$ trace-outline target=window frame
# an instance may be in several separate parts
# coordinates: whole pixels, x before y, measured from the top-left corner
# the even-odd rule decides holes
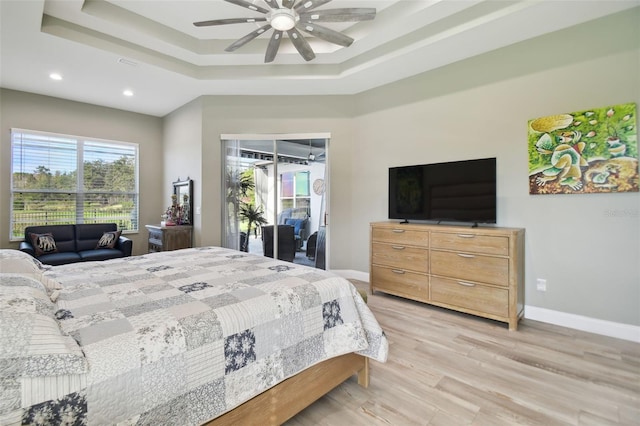
[[[123,234],[131,234],[138,233],[140,228],[140,213],[139,209],[140,201],[139,144],[137,143],[97,138],[18,128],[10,128],[10,134],[10,192],[9,240],[13,242],[24,240],[24,236],[14,236],[15,219],[14,214],[14,206],[15,194],[29,192],[45,194],[52,194],[61,193],[72,194],[76,205],[72,224],[86,223],[84,215],[85,208],[84,204],[85,196],[99,194],[120,194],[124,196],[132,196],[134,205],[131,212],[135,212],[135,216],[132,220],[132,226],[135,222],[135,228],[123,230]],[[34,136],[49,138],[67,139],[75,144],[76,162],[76,175],[75,190],[63,190],[48,188],[26,190],[22,188],[15,188],[14,183],[15,174],[21,171],[14,170],[16,157],[15,136],[21,134],[27,137]],[[125,150],[134,152],[134,191],[107,191],[103,192],[93,189],[84,189],[84,164],[85,154],[91,151],[91,144],[95,146],[100,144],[123,147],[123,155]],[[17,154],[20,158],[24,163],[24,154]]]
[[[310,170],[297,170],[295,171],[288,171],[280,173],[279,190],[279,198],[280,210],[287,208],[298,208],[301,202],[307,205],[303,206],[309,208],[311,202],[310,183]],[[306,175],[306,194],[299,194],[298,192],[299,186],[298,185],[299,175]],[[292,196],[287,196],[284,194],[285,190],[285,176],[290,177]],[[292,201],[292,207],[284,207],[284,201]]]

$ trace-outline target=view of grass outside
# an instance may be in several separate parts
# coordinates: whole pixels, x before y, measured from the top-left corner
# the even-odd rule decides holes
[[[75,196],[70,201],[53,200],[49,202],[39,203],[41,208],[27,209],[17,209],[16,205],[25,205],[23,200],[25,194],[14,194],[12,239],[19,239],[24,237],[24,231],[27,226],[85,223],[116,223],[119,230],[138,230],[136,213],[135,199],[125,200],[121,203],[101,205],[94,203],[85,203],[82,212],[82,220],[77,220],[75,205]]]

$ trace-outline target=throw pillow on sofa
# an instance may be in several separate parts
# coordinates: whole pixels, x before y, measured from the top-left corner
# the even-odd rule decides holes
[[[115,248],[122,231],[111,231],[107,232],[104,232],[102,236],[98,242],[96,249],[111,249]]]
[[[285,220],[285,224],[288,225],[294,226],[294,232],[295,236],[300,236],[301,227],[302,228],[306,226],[306,219],[296,219],[288,218],[286,219]]]
[[[58,251],[56,245],[54,238],[52,233],[45,233],[41,234],[31,233],[29,235],[31,239],[35,252],[36,257],[46,254],[54,253]]]

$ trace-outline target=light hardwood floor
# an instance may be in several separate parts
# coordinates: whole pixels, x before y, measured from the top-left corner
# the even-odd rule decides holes
[[[470,316],[392,296],[377,293],[369,296],[368,304],[389,338],[390,354],[387,363],[371,362],[371,382],[367,390],[358,386],[354,376],[286,423],[287,426],[314,425],[492,425],[640,425],[640,344],[578,331],[525,319],[521,321],[517,332],[509,332],[505,324]],[[367,283],[353,281],[360,288],[369,288]]]

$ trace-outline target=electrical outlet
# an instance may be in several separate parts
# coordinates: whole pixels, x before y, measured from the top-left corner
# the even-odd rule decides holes
[[[546,279],[538,278],[537,281],[537,290],[540,291],[545,292],[547,289],[547,281]]]

